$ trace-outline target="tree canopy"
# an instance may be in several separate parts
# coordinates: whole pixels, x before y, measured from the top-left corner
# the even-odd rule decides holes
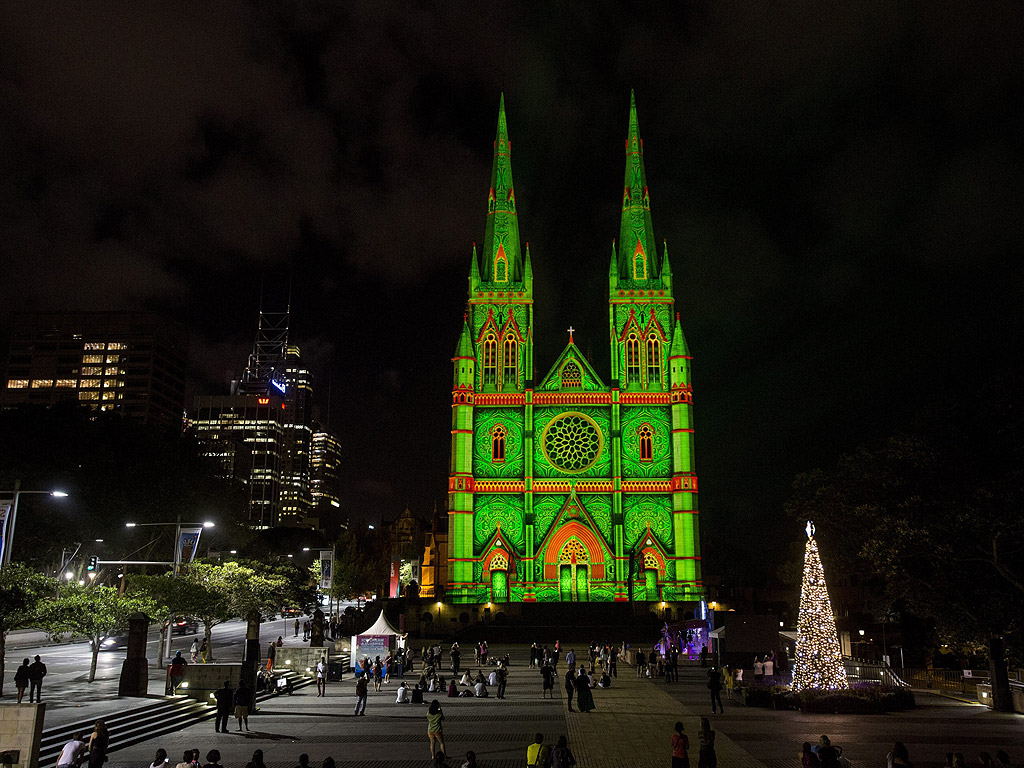
[[[57,583],[55,579],[46,576],[19,563],[12,563],[0,569],[0,695],[2,695],[5,669],[4,662],[7,635],[10,631],[33,627],[38,623],[40,608],[46,599],[52,597],[56,589]]]

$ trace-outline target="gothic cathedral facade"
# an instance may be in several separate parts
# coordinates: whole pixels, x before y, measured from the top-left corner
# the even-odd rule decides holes
[[[449,489],[448,600],[455,603],[593,601],[688,601],[702,596],[696,478],[694,467],[690,354],[674,307],[673,280],[666,246],[657,254],[635,103],[631,96],[620,229],[607,274],[611,370],[606,384],[573,342],[573,337],[543,379],[534,379],[533,275],[528,244],[521,243],[503,97],[500,106],[482,250],[473,249],[467,310],[453,362],[454,374]]]

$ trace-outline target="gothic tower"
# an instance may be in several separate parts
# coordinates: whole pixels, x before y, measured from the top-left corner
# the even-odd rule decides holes
[[[522,249],[503,96],[496,134],[484,240],[472,253],[467,310],[453,361],[453,407],[449,488],[449,575],[446,594],[451,602],[693,600],[701,594],[693,462],[689,354],[677,316],[673,318],[672,277],[666,248],[657,254],[635,105],[631,96],[621,222],[609,272],[609,322],[612,357],[610,382],[606,385],[575,345],[571,328],[568,344],[543,379],[535,381],[533,361],[533,278],[528,244]]]

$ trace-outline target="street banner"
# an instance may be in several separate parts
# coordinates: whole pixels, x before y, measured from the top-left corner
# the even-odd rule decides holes
[[[181,528],[178,544],[178,561],[180,566],[185,566],[191,563],[194,558],[197,551],[200,535],[203,529],[200,525],[195,527],[185,527]]]
[[[320,550],[320,591],[329,594],[332,587],[333,582],[334,550]]]
[[[11,510],[12,502],[0,502],[0,564],[3,564],[7,540],[6,533],[6,522]]]

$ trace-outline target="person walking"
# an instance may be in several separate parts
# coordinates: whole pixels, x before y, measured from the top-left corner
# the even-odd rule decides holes
[[[446,748],[444,742],[443,725],[444,715],[438,700],[434,699],[429,706],[427,714],[427,732],[431,755],[431,759],[433,759],[437,751],[445,752]]]
[[[571,669],[575,669],[576,655],[574,649],[570,649],[570,650],[566,655],[565,660],[567,664]]]
[[[585,666],[581,665],[578,675],[575,682],[576,686],[577,706],[581,712],[588,713],[595,708],[595,705],[590,685],[591,681],[589,675],[587,674]]]
[[[707,671],[707,686],[710,692],[712,708],[712,713],[719,711],[724,712],[724,707],[722,703],[720,691],[722,687],[722,680],[720,671],[717,667],[713,666]]]
[[[643,676],[646,665],[646,657],[642,649],[638,649],[636,655],[636,663],[637,679],[642,678]]]
[[[199,653],[200,651],[201,662],[205,665],[207,662],[209,651],[209,645],[207,639],[204,637],[201,644]]]
[[[552,768],[571,768],[577,764],[574,756],[568,746],[566,735],[561,735],[554,749],[551,754],[552,762]]]
[[[715,750],[715,732],[710,727],[709,719],[701,716],[700,721],[701,726],[698,735],[699,751],[698,762],[698,768],[717,768],[717,758]]]
[[[42,681],[47,672],[46,666],[41,660],[41,656],[35,655],[33,663],[29,665],[27,673],[29,680],[29,691],[30,703],[35,702],[41,702],[41,689]]]
[[[365,710],[368,688],[367,676],[364,674],[357,679],[356,686],[356,693],[357,699],[354,711],[354,716],[365,715]]]
[[[327,668],[326,657],[321,657],[316,666],[317,697],[326,697],[326,692]]]
[[[569,712],[574,711],[572,704],[573,696],[576,690],[575,675],[575,670],[570,666],[567,671],[564,678],[564,686],[567,697],[567,704]]]
[[[727,665],[722,668],[725,686],[727,694],[726,698],[731,700],[733,697],[735,682],[733,673],[730,667]]]
[[[214,692],[214,696],[216,703],[217,712],[215,722],[215,732],[228,733],[228,721],[232,711],[234,699],[234,691],[231,687],[230,680],[225,680],[222,688],[218,689]]]
[[[80,732],[75,732],[71,740],[64,745],[57,761],[57,768],[78,768],[88,745],[83,739],[83,734]]]
[[[535,741],[527,748],[527,768],[547,768],[550,756],[550,750],[544,743],[544,737],[542,733],[538,732],[535,736]]]
[[[30,679],[29,675],[30,659],[25,658],[21,666],[18,667],[14,676],[14,682],[18,692],[17,703],[22,704],[24,693],[29,684]]]
[[[192,643],[190,647],[190,661],[193,665],[199,663],[199,647],[200,649],[198,638],[194,638]]]
[[[94,730],[90,737],[88,747],[89,752],[88,757],[88,768],[102,768],[107,759],[106,753],[109,745],[109,732],[105,723],[103,720],[97,720],[94,727]]]
[[[181,683],[187,663],[186,659],[183,657],[181,651],[177,651],[171,662],[168,672],[168,676],[170,684],[170,689],[169,693],[175,694],[178,686]]]
[[[542,691],[542,698],[545,698],[545,694],[549,694],[547,698],[553,698],[553,693],[555,673],[553,668],[547,660],[544,661],[540,671],[543,680]]]
[[[246,731],[250,730],[248,726],[248,716],[252,702],[252,693],[243,679],[234,693],[233,700],[235,717],[238,723],[238,732],[242,731],[243,725]]]
[[[702,645],[700,653],[700,664],[701,668],[707,668],[708,649],[706,645]]]
[[[684,726],[682,722],[676,722],[674,728],[675,732],[671,736],[672,758],[672,768],[689,768],[688,750],[689,746],[688,738],[684,731]]]

